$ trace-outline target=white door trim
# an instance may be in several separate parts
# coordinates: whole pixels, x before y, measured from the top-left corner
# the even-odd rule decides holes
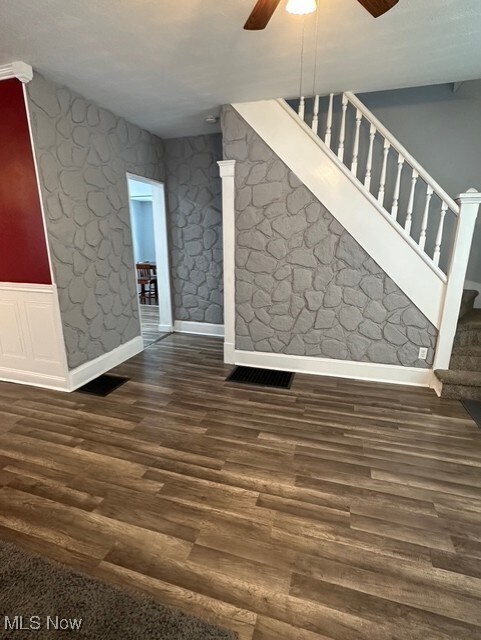
[[[234,364],[235,336],[235,164],[236,160],[218,161],[222,183],[222,210],[223,244],[224,298],[224,362]]]
[[[168,233],[165,191],[165,185],[158,181],[133,174],[128,172],[126,178],[152,185],[152,198],[155,244],[157,271],[157,280],[159,300],[159,324],[158,329],[162,332],[172,332],[174,328],[171,287]],[[129,206],[131,225],[132,231],[132,221],[130,205],[130,193],[129,196]],[[138,296],[137,297],[139,308],[139,318],[140,316],[140,302]]]

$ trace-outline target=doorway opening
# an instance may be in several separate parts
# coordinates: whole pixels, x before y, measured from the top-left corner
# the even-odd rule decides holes
[[[173,322],[170,277],[165,194],[163,183],[128,173],[127,176],[134,259],[135,276],[137,284],[137,293],[144,345],[146,347],[173,331]]]

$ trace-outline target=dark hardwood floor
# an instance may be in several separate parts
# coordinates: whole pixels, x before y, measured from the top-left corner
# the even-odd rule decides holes
[[[167,335],[166,333],[159,332],[158,328],[159,322],[159,307],[155,305],[140,304],[141,328],[144,345],[145,348],[156,342]]]
[[[237,631],[241,640],[474,640],[481,637],[481,433],[458,401],[440,400],[430,390],[297,375],[291,390],[262,390],[223,382],[229,368],[222,364],[222,343],[216,339],[173,334],[116,370],[132,380],[104,399],[74,393],[69,395],[0,382],[0,537],[115,584],[127,586]]]

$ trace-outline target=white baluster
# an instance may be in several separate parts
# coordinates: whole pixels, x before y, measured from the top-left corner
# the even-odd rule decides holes
[[[421,250],[424,250],[426,241],[426,234],[428,222],[430,204],[433,193],[433,188],[428,184],[427,189],[426,202],[422,221],[420,238],[419,243]]]
[[[325,144],[330,148],[331,144],[332,133],[333,111],[333,103],[334,95],[335,94],[331,93],[329,99],[329,103],[326,128]]]
[[[385,139],[384,143],[383,162],[380,181],[380,186],[378,196],[378,201],[382,206],[384,205],[385,189],[386,182],[387,166],[388,156],[391,145],[389,141]]]
[[[435,265],[438,266],[439,264],[441,252],[441,246],[443,234],[445,217],[448,207],[447,203],[443,202],[442,205],[440,220],[437,234],[435,244],[435,248],[433,258]]]
[[[313,117],[312,128],[313,132],[317,135],[318,134],[319,114],[319,105],[320,99],[319,95],[316,95],[314,101],[314,108]]]
[[[370,190],[372,175],[373,148],[376,132],[375,126],[371,124],[370,129],[370,135],[368,155],[367,159],[366,172],[365,178],[364,185],[366,189]]]
[[[407,234],[410,235],[411,228],[412,224],[412,218],[414,207],[414,203],[415,191],[417,182],[419,175],[417,171],[413,169],[412,176],[412,182],[407,211],[407,215],[405,223],[405,229]]]
[[[358,164],[359,148],[360,128],[362,117],[362,112],[358,108],[356,111],[356,125],[354,145],[353,152],[353,158],[351,167],[351,171],[356,178],[357,176]]]
[[[397,216],[399,204],[400,188],[402,171],[404,163],[404,157],[399,154],[398,159],[398,168],[395,186],[393,201],[392,209],[391,214],[394,219],[397,219]]]
[[[348,99],[346,95],[347,94],[343,94],[342,101],[342,114],[341,127],[339,139],[338,156],[341,161],[344,161],[345,142],[346,126],[346,118],[348,103]]]
[[[301,95],[300,99],[298,113],[299,117],[303,120],[305,119],[305,97]]]
[[[473,189],[459,196],[456,203],[461,207],[456,227],[445,295],[444,300],[433,368],[438,369],[448,369],[455,335],[458,323],[460,305],[465,282],[467,268],[472,240],[481,199],[481,195]]]

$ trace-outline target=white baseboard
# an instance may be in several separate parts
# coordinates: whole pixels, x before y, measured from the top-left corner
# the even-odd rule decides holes
[[[174,327],[172,325],[168,324],[159,324],[158,327],[159,332],[167,333],[171,333],[174,331]]]
[[[143,351],[144,349],[143,339],[140,335],[130,341],[105,354],[74,369],[69,372],[69,385],[68,389],[72,391],[80,387]]]
[[[174,331],[178,332],[221,337],[224,337],[224,325],[198,322],[182,321],[175,321],[174,327]]]
[[[64,377],[40,373],[31,372],[0,367],[0,381],[26,385],[62,391],[68,391],[68,380]]]
[[[429,387],[432,379],[432,370],[381,364],[349,361],[271,353],[254,352],[235,350],[233,364],[288,371],[299,373],[338,377],[377,382],[417,386]]]
[[[443,384],[435,375],[433,370],[430,383],[430,387],[435,391],[438,397],[441,397],[442,392]]]

